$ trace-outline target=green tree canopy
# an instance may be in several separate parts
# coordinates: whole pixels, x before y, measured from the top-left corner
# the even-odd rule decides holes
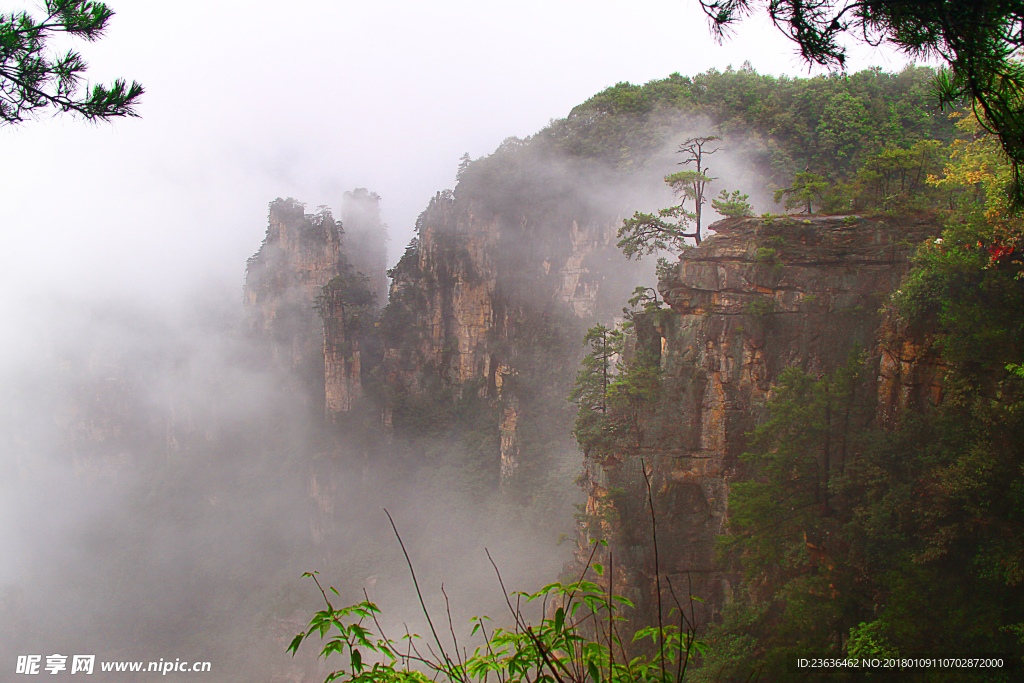
[[[62,54],[54,53],[47,42],[62,33],[92,42],[101,37],[113,13],[104,3],[88,0],[45,0],[44,8],[46,16],[40,19],[27,12],[0,14],[0,125],[22,122],[47,110],[76,114],[90,120],[104,120],[116,117],[137,115],[133,109],[143,93],[142,85],[133,81],[130,86],[121,78],[109,86],[99,84],[87,86],[82,93],[82,82],[87,66],[80,54],[72,50]]]
[[[712,200],[712,205],[715,210],[722,215],[728,217],[745,217],[753,215],[753,211],[751,206],[748,201],[750,195],[742,194],[739,190],[735,190],[730,194],[727,190],[722,190],[718,198]]]
[[[774,196],[775,203],[781,203],[785,197],[785,209],[803,207],[807,214],[813,213],[813,205],[821,203],[829,191],[832,185],[826,178],[807,172],[796,174],[793,183],[790,187],[777,190]]]
[[[1021,166],[1024,162],[1024,99],[1019,95],[1024,87],[1024,66],[1013,57],[1024,45],[1024,3],[1019,0],[978,0],[971,2],[960,0],[768,0],[764,4],[775,25],[797,44],[804,59],[811,63],[842,68],[846,60],[846,48],[839,42],[849,34],[873,44],[888,42],[912,56],[941,56],[951,67],[937,76],[937,92],[942,103],[976,103],[999,138],[1002,149],[1012,162],[1013,176],[1009,189],[1015,208],[1024,205],[1024,188],[1021,183]],[[740,20],[762,3],[750,0],[699,0],[711,20],[713,33],[720,39]]]

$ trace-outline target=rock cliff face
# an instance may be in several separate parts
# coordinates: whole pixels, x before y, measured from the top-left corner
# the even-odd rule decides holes
[[[344,194],[341,217],[344,228],[344,251],[354,270],[363,273],[367,278],[367,287],[374,297],[376,306],[381,309],[386,303],[389,287],[387,275],[387,228],[382,222],[380,212],[380,198],[376,193],[360,188]]]
[[[507,313],[499,309],[496,290],[497,280],[493,258],[499,233],[495,226],[477,220],[457,206],[452,193],[438,193],[420,219],[417,243],[396,270],[393,290],[395,299],[415,305],[408,311],[417,318],[421,333],[414,349],[388,345],[386,366],[390,378],[405,382],[414,389],[415,374],[430,369],[451,384],[462,385],[470,380],[491,377],[493,362],[488,342],[495,340],[507,323]],[[403,351],[412,364],[395,362]]]
[[[592,320],[602,307],[606,316],[612,300],[620,306],[624,291],[615,291],[612,255],[621,271],[633,270],[615,250],[615,232],[622,219],[612,215],[599,216],[569,201],[550,214],[531,210],[529,202],[511,203],[512,208],[497,206],[466,193],[439,192],[419,219],[416,238],[392,273],[393,279],[389,306],[382,323],[385,329],[384,371],[391,394],[399,399],[388,406],[385,422],[392,424],[395,411],[400,411],[402,396],[438,396],[447,390],[457,397],[470,390],[498,407],[499,452],[496,461],[502,483],[511,480],[520,466],[522,428],[536,418],[545,419],[522,402],[522,392],[537,394],[537,387],[545,381],[562,406],[574,373],[584,321]],[[565,440],[570,422],[563,420],[560,439]]]
[[[325,415],[328,420],[336,420],[338,416],[351,412],[356,403],[362,395],[362,352],[358,335],[346,310],[346,302],[334,292],[328,292],[322,300],[323,333],[324,385]]]
[[[573,448],[567,439],[572,418],[564,403],[576,371],[583,329],[596,319],[609,320],[628,292],[609,274],[623,263],[614,246],[618,216],[598,214],[570,198],[535,211],[518,202],[497,205],[473,194],[471,187],[462,193],[439,192],[419,219],[416,238],[393,271],[389,302],[372,334],[373,280],[355,272],[345,255],[339,227],[326,212],[309,217],[296,202],[274,202],[266,242],[251,262],[246,288],[252,328],[267,338],[278,361],[316,376],[329,422],[351,412],[365,394],[367,367],[378,363],[385,390],[374,395],[385,429],[413,441],[471,413],[479,418],[476,450],[503,489],[539,463],[537,452]],[[913,246],[938,230],[928,217],[898,221],[849,216],[722,220],[699,248],[687,250],[658,285],[667,309],[638,317],[628,355],[644,349],[659,362],[662,374],[660,399],[645,409],[642,442],[587,462],[580,480],[587,495],[578,560],[585,561],[595,533],[611,540],[617,589],[639,605],[638,624],[654,609],[653,552],[645,504],[648,474],[659,524],[660,573],[678,587],[686,580],[704,601],[702,619],[713,619],[729,596],[733,578],[716,563],[715,542],[726,529],[730,484],[744,476],[740,457],[774,383],[785,368],[795,366],[815,375],[832,373],[855,353],[866,357],[872,379],[865,390],[877,401],[880,421],[938,399],[943,364],[923,351],[930,346],[886,318],[881,307],[906,272]],[[375,195],[360,195],[359,219],[380,226]],[[634,272],[621,281],[636,284]]]
[[[885,319],[879,333],[880,353],[878,380],[878,421],[884,425],[893,425],[898,416],[906,411],[921,412],[941,403],[943,399],[943,380],[948,368],[947,362],[937,352],[928,335],[913,332],[893,319]]]
[[[270,204],[268,230],[259,251],[248,262],[244,294],[250,332],[266,341],[272,360],[282,366],[294,369],[303,380],[313,387],[322,387],[324,382],[323,343],[323,325],[314,308],[316,298],[321,295],[323,287],[341,272],[341,237],[336,223],[328,211],[323,210],[314,215],[306,215],[304,205],[292,199],[278,200]]]
[[[529,214],[502,215],[446,192],[438,194],[419,220],[418,238],[394,272],[393,299],[412,302],[411,288],[425,289],[425,297],[419,299],[427,329],[416,352],[420,363],[434,366],[451,383],[461,384],[474,379],[494,384],[502,358],[494,353],[517,335],[515,324],[527,310],[562,308],[580,318],[591,318],[598,312],[601,283],[606,276],[591,258],[614,250],[615,234],[621,219],[613,215],[586,223],[573,219],[555,225],[533,226]],[[399,349],[391,345],[389,357],[395,358]]]
[[[931,392],[934,366],[897,334],[879,335],[884,322],[880,307],[908,269],[912,246],[939,229],[926,218],[897,222],[851,217],[732,219],[714,224],[717,234],[682,254],[679,263],[658,286],[671,311],[639,318],[636,343],[647,343],[660,357],[664,386],[660,404],[650,407],[645,440],[638,449],[626,450],[601,463],[589,461],[582,480],[588,491],[587,513],[610,538],[618,569],[614,581],[649,614],[654,603],[653,556],[641,459],[649,472],[658,522],[660,570],[677,588],[692,580],[694,594],[705,599],[703,619],[712,619],[729,595],[731,578],[716,565],[715,538],[726,530],[730,482],[742,475],[741,455],[746,447],[746,435],[756,425],[761,405],[782,370],[793,365],[815,375],[833,372],[854,353],[864,353],[874,378],[867,390],[879,394],[881,410],[892,411]]]
[[[349,216],[355,228],[351,237],[325,207],[311,215],[305,213],[304,205],[292,199],[274,201],[270,206],[268,231],[259,252],[248,261],[244,296],[250,333],[264,341],[272,361],[294,371],[302,391],[314,405],[323,406],[328,419],[351,410],[354,402],[362,394],[362,368],[360,342],[360,317],[375,308],[376,292],[385,280],[385,229],[379,217],[379,197],[364,190],[347,193],[342,215]],[[367,270],[367,274],[354,268],[353,263]]]

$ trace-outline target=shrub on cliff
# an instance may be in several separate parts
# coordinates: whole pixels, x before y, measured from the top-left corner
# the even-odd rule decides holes
[[[712,200],[712,206],[721,215],[727,217],[746,217],[753,216],[753,211],[751,205],[747,201],[750,197],[745,194],[741,194],[740,190],[734,190],[731,194],[726,190],[723,189],[718,198]]]

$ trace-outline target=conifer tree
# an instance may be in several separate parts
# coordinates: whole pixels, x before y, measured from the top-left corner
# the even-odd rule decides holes
[[[116,117],[137,115],[134,109],[143,93],[142,85],[133,81],[130,86],[122,79],[116,79],[112,85],[95,84],[80,92],[87,65],[79,53],[71,50],[59,55],[52,50],[52,41],[62,33],[91,42],[101,37],[113,12],[103,3],[90,0],[44,0],[45,17],[39,19],[25,11],[0,15],[0,125],[18,123],[48,110],[79,115],[89,120],[105,120]]]
[[[706,202],[705,189],[708,183],[716,179],[709,176],[705,158],[721,148],[707,149],[709,145],[721,139],[717,136],[701,136],[688,139],[681,143],[677,151],[685,156],[679,165],[693,165],[691,169],[670,174],[664,177],[665,182],[680,200],[679,204],[658,211],[657,215],[638,212],[631,218],[625,220],[617,235],[620,239],[617,245],[628,258],[661,251],[680,251],[687,248],[686,238],[693,238],[699,247],[702,240],[702,207]],[[693,211],[686,209],[687,203],[692,203]],[[691,223],[695,227],[689,231]]]
[[[603,438],[607,420],[609,391],[614,379],[615,367],[615,359],[623,350],[624,336],[621,331],[598,324],[587,331],[583,343],[591,349],[584,357],[569,399],[578,406],[578,415],[574,431],[576,439],[586,453]]]
[[[699,136],[693,138],[689,138],[679,145],[677,152],[683,155],[683,161],[679,162],[683,166],[693,165],[693,169],[672,174],[665,179],[668,184],[679,193],[694,202],[695,237],[697,245],[701,244],[702,206],[706,203],[705,192],[706,185],[714,179],[707,175],[709,170],[704,158],[716,152],[721,148],[705,149],[709,145],[722,139],[717,136]]]

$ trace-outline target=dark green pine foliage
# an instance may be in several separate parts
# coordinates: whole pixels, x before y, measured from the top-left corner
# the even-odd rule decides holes
[[[87,66],[80,54],[72,50],[62,54],[53,53],[52,43],[64,34],[92,42],[101,37],[113,12],[102,3],[89,0],[46,0],[44,4],[45,17],[39,18],[26,11],[0,15],[0,125],[21,122],[48,110],[79,115],[90,120],[104,120],[116,117],[136,115],[134,109],[143,93],[143,87],[134,80],[130,86],[121,78],[108,86],[97,84],[87,87],[85,93],[80,92]]]
[[[751,206],[748,201],[749,195],[743,194],[738,190],[734,190],[731,194],[726,190],[722,190],[719,196],[711,201],[714,209],[720,214],[727,217],[748,217],[753,215],[753,211]]]
[[[579,407],[574,434],[586,455],[610,440],[607,431],[609,395],[610,387],[615,378],[615,359],[622,352],[624,337],[621,331],[599,324],[587,330],[583,343],[589,350],[582,360],[574,387],[569,398]]]
[[[848,562],[849,542],[844,536],[844,523],[849,517],[849,502],[842,490],[856,440],[870,420],[861,380],[863,358],[854,354],[846,365],[833,375],[815,379],[795,366],[782,371],[764,420],[752,434],[744,463],[744,481],[731,486],[729,513],[730,535],[720,538],[723,553],[741,573],[743,581],[739,595],[726,609],[726,622],[713,635],[718,648],[710,653],[705,669],[726,670],[726,681],[745,676],[760,666],[768,676],[784,676],[787,655],[794,651],[822,654],[835,651],[842,639],[844,624],[857,620],[856,597],[853,568]]]
[[[573,433],[585,456],[602,459],[614,454],[638,449],[644,445],[646,419],[659,399],[661,391],[661,376],[660,357],[649,348],[637,343],[636,325],[639,320],[649,325],[661,309],[661,303],[650,288],[638,287],[630,302],[634,310],[624,309],[626,320],[618,330],[599,324],[589,329],[583,341],[590,351],[583,358],[570,398],[577,406],[577,417]]]
[[[679,164],[689,169],[665,175],[664,181],[680,201],[678,205],[659,210],[658,216],[637,211],[632,218],[625,220],[617,235],[620,239],[617,245],[629,259],[645,253],[650,254],[659,251],[680,251],[688,246],[684,239],[693,238],[698,247],[702,240],[702,211],[707,199],[705,195],[707,185],[716,179],[708,175],[709,170],[707,158],[719,150],[721,138],[717,136],[699,136],[682,141],[676,151],[684,156]],[[689,233],[685,227],[693,223],[693,230]],[[688,202],[694,207],[692,211],[685,209]],[[676,218],[674,223],[666,222],[666,218]],[[722,190],[723,196],[728,197],[727,191]]]
[[[361,272],[356,271],[344,260],[341,265],[342,273],[332,279],[324,286],[322,294],[316,298],[315,307],[323,317],[328,307],[339,311],[341,321],[348,327],[366,327],[366,319],[371,315],[377,298],[369,289],[369,278]]]

